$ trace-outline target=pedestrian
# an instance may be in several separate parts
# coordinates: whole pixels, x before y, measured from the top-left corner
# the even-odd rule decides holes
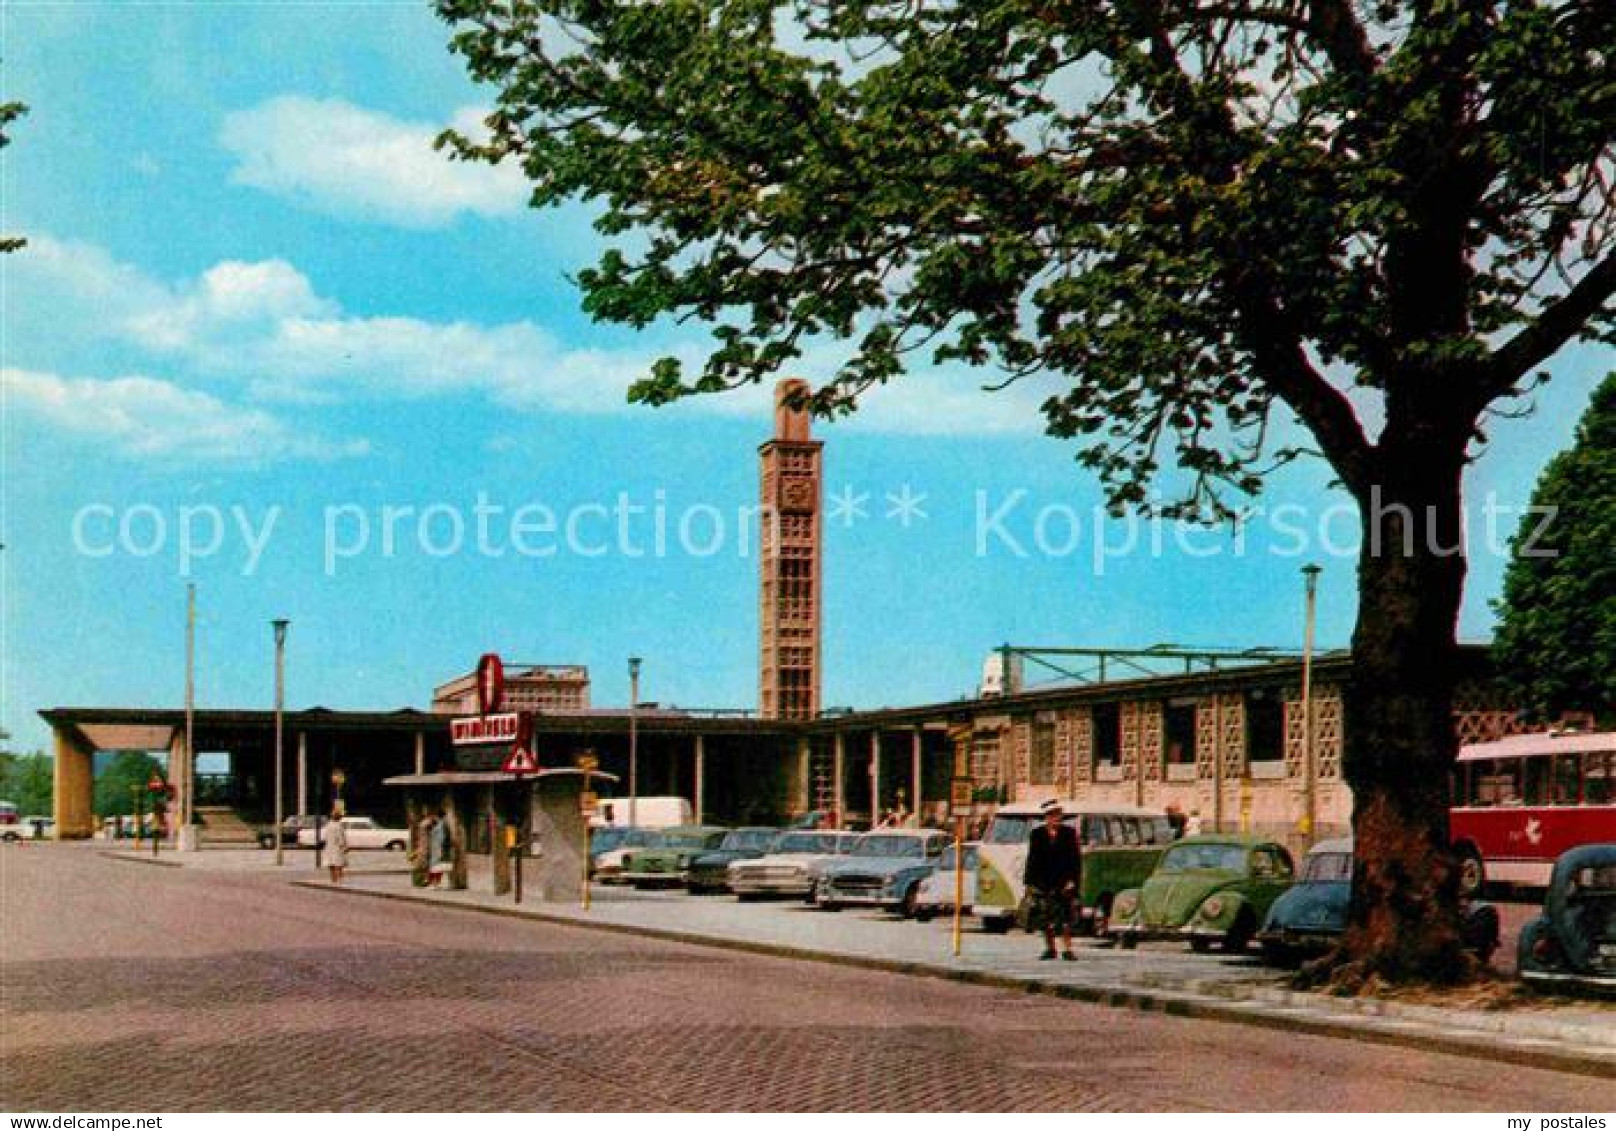
[[[428,838],[428,887],[441,887],[443,878],[450,868],[452,853],[452,840],[447,820],[439,815],[434,815],[433,822]]]
[[[1165,811],[1167,820],[1171,828],[1173,839],[1181,839],[1186,833],[1188,818],[1177,802],[1168,803]]]
[[[1042,928],[1046,944],[1041,960],[1053,960],[1056,956],[1055,938],[1058,929],[1062,942],[1062,959],[1075,961],[1072,945],[1072,925],[1076,910],[1081,869],[1081,850],[1076,829],[1064,823],[1064,813],[1060,801],[1049,800],[1040,808],[1044,823],[1030,831],[1023,879],[1034,915]]]
[[[325,830],[325,844],[326,862],[329,869],[331,882],[335,884],[342,884],[348,861],[349,846],[346,828],[341,819],[340,811],[334,810]]]

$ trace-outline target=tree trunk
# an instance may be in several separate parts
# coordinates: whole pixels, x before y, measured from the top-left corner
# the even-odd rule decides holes
[[[1447,838],[1451,772],[1457,745],[1452,712],[1457,651],[1456,630],[1465,573],[1461,511],[1462,445],[1433,443],[1426,441],[1383,447],[1377,480],[1360,499],[1364,539],[1359,562],[1360,605],[1353,640],[1353,677],[1346,694],[1343,774],[1354,792],[1355,874],[1350,926],[1335,964],[1338,979],[1348,983],[1370,979],[1447,983],[1469,979],[1476,969],[1462,949],[1459,910],[1459,870]]]

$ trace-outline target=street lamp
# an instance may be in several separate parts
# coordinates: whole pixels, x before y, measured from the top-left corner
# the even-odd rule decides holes
[[[629,657],[628,663],[631,687],[629,723],[629,827],[637,827],[637,715],[639,696],[639,678],[642,660],[639,656]]]
[[[1312,694],[1312,667],[1314,650],[1317,579],[1322,571],[1318,565],[1310,563],[1302,568],[1305,587],[1305,620],[1302,683],[1303,745],[1305,782],[1305,801],[1304,832],[1311,842],[1316,836],[1317,796],[1316,746]]]
[[[284,670],[284,652],[286,633],[289,621],[285,619],[276,619],[272,621],[275,649],[275,735],[274,766],[274,830],[275,866],[282,866],[284,862],[284,777],[283,754]]]

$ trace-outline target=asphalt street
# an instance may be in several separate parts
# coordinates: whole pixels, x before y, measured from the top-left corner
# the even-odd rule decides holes
[[[1162,1110],[1600,1110],[1609,1106],[1609,1081],[1352,1041],[1120,1010],[1000,990],[293,888],[273,877],[157,867],[105,858],[91,845],[28,845],[0,849],[0,1107],[13,1111],[306,1110]]]

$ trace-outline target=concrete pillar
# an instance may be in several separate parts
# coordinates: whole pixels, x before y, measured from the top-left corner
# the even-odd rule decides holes
[[[695,737],[694,744],[693,773],[693,792],[694,820],[697,825],[702,824],[704,819],[704,763],[705,759],[704,736],[698,733]]]
[[[542,775],[534,785],[534,830],[543,848],[535,863],[535,881],[533,885],[537,899],[544,902],[568,902],[581,900],[585,827],[580,804],[583,774]]]
[[[68,728],[53,728],[55,741],[53,814],[59,839],[80,839],[90,837],[94,831],[93,796],[93,752],[78,742]]]
[[[481,791],[483,812],[479,817],[486,822],[489,831],[493,882],[492,890],[495,895],[505,895],[511,891],[513,882],[511,863],[511,852],[507,844],[507,822],[498,795],[498,787],[488,786]]]
[[[805,813],[813,808],[812,771],[812,749],[811,742],[806,736],[798,737],[796,745],[796,763],[791,795],[788,799],[788,811],[793,814]]]
[[[835,828],[840,829],[845,827],[846,813],[845,781],[845,742],[843,732],[837,731],[834,735],[833,778],[835,805]]]
[[[468,862],[465,791],[450,789],[446,798],[445,815],[449,829],[451,861],[448,876],[448,887],[452,890],[465,890],[468,885]]]
[[[297,794],[297,813],[301,816],[311,815],[308,803],[307,744],[307,732],[298,732],[297,739],[296,784]]]
[[[882,819],[881,789],[881,737],[879,729],[874,729],[870,736],[870,764],[869,768],[870,786],[870,817],[871,827],[878,825]]]
[[[912,824],[918,826],[922,817],[924,796],[923,789],[923,728],[915,727],[911,733],[911,787],[910,808],[912,816]]]
[[[414,746],[414,774],[419,775],[425,774],[425,732],[416,732]]]

